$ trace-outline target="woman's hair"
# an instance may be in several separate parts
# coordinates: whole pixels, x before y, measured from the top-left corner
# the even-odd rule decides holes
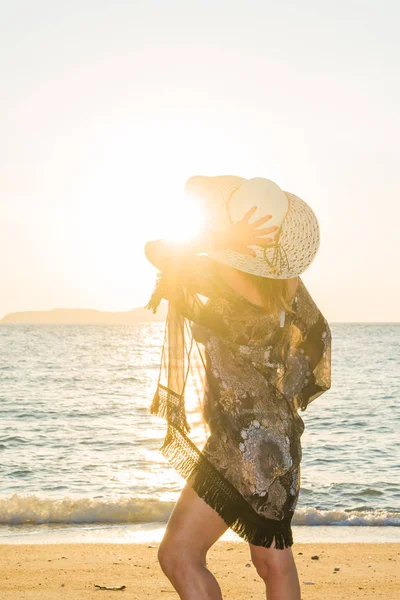
[[[289,280],[285,279],[277,279],[269,278],[252,274],[243,271],[242,273],[251,285],[256,288],[263,300],[263,306],[268,314],[282,310],[289,313],[293,313],[291,306],[293,294]]]

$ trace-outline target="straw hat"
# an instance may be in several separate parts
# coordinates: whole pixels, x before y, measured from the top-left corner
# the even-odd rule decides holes
[[[314,213],[307,203],[294,194],[282,190],[276,183],[264,178],[247,179],[236,176],[193,176],[185,182],[185,193],[196,197],[205,212],[207,227],[214,232],[219,232],[231,223],[241,220],[250,208],[257,205],[257,211],[253,214],[250,222],[268,214],[273,216],[263,227],[278,226],[275,238],[268,247],[250,246],[256,253],[255,257],[228,249],[220,250],[208,253],[211,258],[245,272],[274,279],[288,279],[298,276],[310,266],[318,251],[320,240],[320,233],[318,221]]]

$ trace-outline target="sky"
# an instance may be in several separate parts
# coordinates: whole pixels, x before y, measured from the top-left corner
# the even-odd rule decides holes
[[[305,200],[317,214],[321,231],[321,245],[316,259],[301,277],[326,318],[331,321],[400,321],[400,287],[398,276],[400,225],[399,139],[400,135],[400,73],[399,3],[389,0],[287,1],[251,0],[131,1],[73,0],[66,2],[14,0],[3,5],[0,23],[0,72],[0,272],[1,278],[0,317],[9,312],[63,307],[126,310],[146,304],[152,290],[156,272],[144,256],[143,247],[147,239],[181,237],[197,221],[182,193],[185,181],[192,175],[239,175],[243,177],[265,177]]]

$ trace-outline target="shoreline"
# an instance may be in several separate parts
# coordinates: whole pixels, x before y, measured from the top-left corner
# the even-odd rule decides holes
[[[160,569],[157,558],[158,544],[94,544],[76,543],[72,544],[0,544],[0,595],[2,600],[43,599],[55,599],[66,594],[71,600],[92,599],[99,590],[96,586],[123,586],[127,596],[141,600],[147,597],[157,600],[178,596]],[[292,548],[298,571],[303,595],[309,600],[347,598],[370,600],[376,597],[394,600],[400,596],[400,574],[396,564],[400,561],[400,543],[336,543],[295,543]],[[207,566],[217,579],[222,589],[223,597],[232,600],[241,600],[245,598],[261,598],[265,596],[264,585],[251,562],[249,547],[245,542],[218,541],[210,550],[207,557]]]
[[[25,544],[38,545],[79,543],[92,544],[100,543],[117,544],[160,543],[167,523],[161,522],[137,524],[109,524],[105,523],[89,524],[64,524],[0,525],[0,545],[21,545]],[[294,543],[337,543],[341,544],[354,543],[400,543],[400,528],[395,526],[319,525],[292,525]],[[243,542],[230,528],[222,537],[221,541]]]

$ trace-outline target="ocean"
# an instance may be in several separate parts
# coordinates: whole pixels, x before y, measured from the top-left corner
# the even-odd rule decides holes
[[[164,322],[124,326],[0,324],[0,543],[44,543],[62,541],[148,541],[160,538],[171,510],[184,482],[159,452],[165,432],[165,422],[148,411],[157,380]],[[399,539],[400,513],[399,446],[400,396],[400,324],[347,324],[332,324],[332,388],[300,413],[306,426],[302,439],[303,452],[300,494],[293,522],[294,541],[394,541]],[[239,539],[231,532],[227,532],[227,539]]]

